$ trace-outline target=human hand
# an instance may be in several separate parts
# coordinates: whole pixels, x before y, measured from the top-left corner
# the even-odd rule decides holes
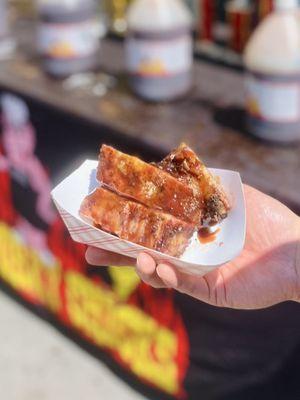
[[[156,288],[172,288],[215,306],[243,309],[255,309],[264,308],[288,300],[298,301],[300,297],[300,218],[280,202],[246,185],[245,192],[247,216],[247,231],[245,247],[241,255],[231,262],[201,277],[194,276],[182,273],[169,264],[156,265],[154,259],[145,253],[140,253],[136,264],[135,260],[102,250],[91,248],[87,250],[86,257],[88,262],[93,265],[136,265],[137,273],[144,282]]]

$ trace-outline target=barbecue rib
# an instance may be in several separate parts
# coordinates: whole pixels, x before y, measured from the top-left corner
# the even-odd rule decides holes
[[[189,243],[194,231],[194,226],[178,219],[170,215],[157,210],[151,209],[143,205],[124,198],[115,193],[101,187],[85,198],[81,206],[80,213],[83,218],[86,218],[96,226],[121,238],[175,257],[179,257],[184,251]]]
[[[201,191],[196,192],[183,181],[182,182],[174,177],[153,165],[148,164],[137,158],[120,152],[109,146],[103,145],[100,152],[99,164],[97,176],[98,180],[106,185],[111,189],[122,195],[129,197],[149,207],[161,210],[187,222],[193,223],[196,227],[200,226],[202,215],[203,205],[204,207]]]
[[[223,219],[226,218],[230,207],[227,197],[218,181],[208,170],[203,163],[191,149],[183,142],[179,147],[172,152],[163,160],[160,163],[156,164],[158,168],[168,173],[183,183],[191,188],[196,196],[203,195],[205,205],[202,217],[202,225],[206,224],[211,225],[219,222]]]

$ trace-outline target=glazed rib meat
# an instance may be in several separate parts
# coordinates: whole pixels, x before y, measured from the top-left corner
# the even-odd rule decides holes
[[[199,226],[201,222],[203,205],[202,195],[200,191],[196,192],[182,180],[182,181],[153,165],[148,164],[137,158],[120,152],[109,146],[103,145],[100,152],[99,164],[97,176],[98,180],[106,185],[111,189],[122,195],[133,199],[149,207],[156,209],[161,210],[187,222],[193,223],[195,226]]]
[[[115,193],[102,187],[101,187],[85,198],[81,206],[80,213],[82,217],[87,219],[97,227],[114,234],[121,238],[175,257],[180,256],[184,251],[189,243],[194,231],[194,226],[178,219],[170,215],[157,210],[151,209],[143,205],[130,200],[126,199]]]
[[[166,158],[156,165],[162,170],[167,172],[184,184],[191,188],[196,196],[203,195],[205,205],[202,218],[202,224],[206,224],[211,225],[219,222],[223,219],[226,218],[230,207],[227,197],[219,182],[209,171],[193,151],[183,142],[178,148],[169,154]]]

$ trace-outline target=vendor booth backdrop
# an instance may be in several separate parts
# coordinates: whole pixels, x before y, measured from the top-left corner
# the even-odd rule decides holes
[[[140,282],[132,268],[97,268],[87,265],[84,257],[85,247],[72,241],[62,221],[54,209],[50,199],[50,189],[86,158],[96,158],[100,144],[105,142],[152,160],[160,156],[127,140],[123,141],[112,132],[71,119],[55,111],[9,93],[1,93],[0,169],[0,277],[2,288],[10,292],[65,332],[96,356],[100,358],[122,378],[152,399],[261,399],[295,399],[300,397],[297,375],[299,368],[299,306],[290,302],[267,310],[242,312],[214,308],[170,290],[156,290]]]

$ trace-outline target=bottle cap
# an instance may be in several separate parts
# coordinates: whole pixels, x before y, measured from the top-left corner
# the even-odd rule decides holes
[[[192,17],[190,11],[186,5],[182,0],[135,0],[130,4],[127,14],[127,21],[130,29],[142,31],[157,31],[177,28],[184,26],[192,26]]]
[[[275,9],[278,10],[283,10],[281,11],[297,9],[298,7],[298,0],[276,0],[275,3]]]

